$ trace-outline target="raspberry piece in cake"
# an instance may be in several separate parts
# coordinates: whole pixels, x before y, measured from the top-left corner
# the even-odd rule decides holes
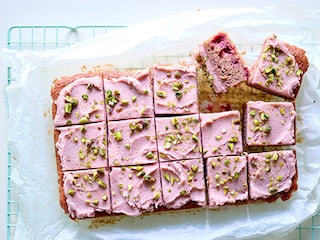
[[[193,115],[174,117],[159,117],[155,119],[156,123],[157,139],[160,161],[175,160],[181,160],[195,158],[200,158],[202,154],[201,151],[201,140],[200,129],[199,114],[193,114]]]
[[[162,205],[162,199],[160,177],[158,166],[158,162],[153,164],[118,167],[113,167],[110,174],[111,189],[112,195],[112,205],[113,213],[120,213],[133,216],[137,216],[144,212],[152,212],[160,206]]]
[[[238,155],[242,153],[242,138],[240,120],[240,115],[239,111],[226,111],[228,112],[212,113],[201,113],[200,116],[201,122],[202,140],[203,147],[204,157],[208,157],[222,155]]]
[[[97,213],[111,213],[109,178],[108,171],[103,168],[101,168],[94,170],[87,170],[64,172],[63,175],[63,189],[64,197],[61,198],[61,204],[63,207],[69,214],[71,218],[76,218],[78,219],[90,217],[95,217]]]
[[[295,144],[295,124],[296,114],[294,104],[290,102],[271,102],[253,101],[249,101],[246,105],[246,110],[244,118],[245,123],[244,130],[246,144],[249,146],[268,146],[287,145],[291,145]]]
[[[272,94],[291,100],[295,99],[300,88],[303,75],[307,70],[309,65],[307,57],[305,55],[305,51],[295,46],[279,41],[275,35],[272,35],[265,40],[260,55],[254,64],[248,80],[248,84]]]
[[[59,127],[55,129],[56,149],[58,163],[61,167],[63,171],[68,170],[72,170],[92,168],[108,167],[107,157],[107,153],[106,124],[103,122],[100,123],[96,123],[80,125],[76,125],[68,127]]]
[[[205,185],[203,166],[203,159],[188,159],[190,160],[185,160],[165,162],[161,162],[160,165],[162,179],[163,199],[165,208],[174,209],[182,208],[185,206],[206,206]]]
[[[246,156],[221,156],[219,157],[213,157],[207,159],[207,182],[208,188],[209,208],[215,208],[228,204],[233,204],[240,201],[244,201],[248,200],[247,168],[247,161]]]
[[[128,120],[112,121],[108,123],[109,128],[108,141],[108,150],[109,162],[110,166],[120,166],[142,164],[157,162],[157,151],[156,136],[155,131],[154,120],[149,118],[142,119],[136,119]]]
[[[52,110],[55,126],[61,126],[105,121],[105,111],[102,79],[101,75],[96,74],[80,74],[70,77],[64,77],[55,81],[51,89],[51,94],[53,99]]]
[[[199,45],[198,49],[194,52],[194,56],[200,66],[200,69],[205,72],[206,77],[211,84],[215,92],[216,93],[220,93],[227,92],[229,88],[234,86],[242,82],[247,80],[249,72],[236,47],[227,34],[223,32],[219,32],[203,43]]]
[[[121,120],[128,119],[149,117],[153,117],[154,113],[153,104],[152,81],[149,73],[149,69],[145,69],[145,70],[129,72],[119,72],[118,76],[114,76],[109,73],[104,73],[104,84],[106,103],[106,108],[107,116],[108,120]]]
[[[154,89],[155,114],[190,114],[198,112],[197,87],[196,69],[194,65],[157,65],[153,67]]]
[[[250,194],[250,198],[254,200],[261,199],[265,199],[273,197],[275,201],[280,196],[284,201],[290,198],[292,192],[294,192],[297,188],[297,177],[296,156],[294,150],[283,150],[281,151],[276,151],[256,153],[250,153],[248,156],[248,175]]]

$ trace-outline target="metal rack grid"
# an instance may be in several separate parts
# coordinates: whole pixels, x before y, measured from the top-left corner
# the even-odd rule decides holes
[[[93,26],[79,26],[75,27],[63,26],[13,26],[8,31],[7,48],[21,51],[25,50],[42,51],[59,48],[67,47],[78,42],[121,28],[126,26],[105,26],[95,25]],[[10,150],[8,150],[8,170],[7,197],[7,216],[6,214],[7,222],[6,226],[7,232],[7,240],[13,239],[16,226],[17,218],[19,214],[19,204],[12,188],[11,177],[12,166],[11,159]],[[301,224],[293,231],[282,239],[301,240],[313,240],[320,239],[320,212]],[[7,73],[8,86],[13,81],[15,81],[15,77],[12,73],[10,66]],[[8,105],[8,115],[10,115],[10,109]]]

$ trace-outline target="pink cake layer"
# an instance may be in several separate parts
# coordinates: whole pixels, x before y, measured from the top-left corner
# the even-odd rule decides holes
[[[240,115],[239,111],[226,111],[228,112],[212,113],[201,113],[200,116],[201,122],[202,140],[204,156],[205,158],[214,156],[223,155],[238,155],[242,153],[242,139],[240,119]]]
[[[132,216],[137,216],[144,212],[151,212],[158,208],[159,205],[162,205],[162,199],[160,177],[159,171],[157,162],[153,164],[129,166],[125,167],[112,167],[110,175],[112,202],[113,213],[120,213]]]
[[[276,151],[256,153],[252,153],[248,155],[248,177],[250,192],[250,198],[254,200],[261,199],[265,199],[270,197],[278,193],[291,191],[292,183],[293,178],[296,173],[296,156],[294,150],[284,150],[282,151]]]
[[[286,145],[290,145],[295,144],[295,124],[296,114],[294,104],[290,102],[270,102],[254,101],[250,101],[246,103],[245,120],[245,127],[244,131],[246,143],[249,146],[267,146]]]
[[[193,115],[174,117],[168,117],[156,118],[157,141],[160,161],[177,160],[181,160],[195,158],[200,158],[202,155],[201,138],[200,129],[199,114],[191,114]]]
[[[94,123],[82,125],[76,125],[68,127],[61,127],[57,128],[59,135],[58,140],[56,144],[57,153],[60,159],[60,163],[63,171],[68,170],[74,170],[90,168],[108,167],[107,154],[107,147],[106,124],[103,122],[100,123]]]
[[[54,126],[63,126],[67,125],[89,123],[96,122],[105,121],[105,113],[104,100],[102,79],[101,76],[93,76],[89,77],[80,77],[66,86],[61,90],[57,99],[55,102],[57,109],[56,114],[54,118]]]
[[[79,219],[89,217],[94,217],[97,212],[102,212],[111,213],[110,195],[109,186],[109,179],[108,172],[103,168],[95,170],[86,170],[66,172],[63,173],[63,189],[68,209],[68,212],[72,218],[77,218]]]
[[[294,99],[297,93],[296,89],[299,89],[301,82],[301,77],[303,73],[299,68],[294,56],[288,49],[283,42],[279,41],[275,35],[273,35],[266,39],[262,47],[262,51],[259,57],[253,66],[251,75],[248,80],[248,84],[279,96],[289,99]]]
[[[161,162],[160,165],[162,180],[164,206],[169,209],[178,209],[191,202],[199,206],[206,206],[205,185],[204,175],[203,160],[201,159],[189,159],[191,160],[186,160],[165,162]]]
[[[216,208],[223,205],[228,204],[233,204],[238,201],[244,201],[248,200],[247,168],[247,161],[246,156],[225,156],[221,157],[213,157],[207,159],[207,180],[208,190],[209,208]]]
[[[155,114],[190,114],[198,112],[197,87],[196,67],[193,65],[155,65],[153,68],[154,90]]]
[[[122,120],[118,121],[114,121],[108,122],[109,129],[108,140],[108,150],[109,162],[110,166],[124,166],[142,164],[157,162],[157,149],[155,129],[154,120],[149,118],[144,118],[142,119]]]
[[[149,73],[149,69],[144,69],[133,74],[126,76],[125,74],[115,77],[111,75],[104,75],[104,84],[106,103],[106,108],[107,116],[108,120],[118,120],[139,118],[148,117],[154,117],[153,101],[153,97],[152,80]]]

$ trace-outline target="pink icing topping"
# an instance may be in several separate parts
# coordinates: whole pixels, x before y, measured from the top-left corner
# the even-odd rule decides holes
[[[111,183],[112,199],[112,208],[114,213],[123,213],[127,215],[135,216],[139,215],[143,212],[151,212],[155,209],[162,204],[161,190],[160,179],[159,171],[157,162],[156,164],[151,164],[138,166],[118,167],[113,167],[110,174]]]
[[[204,157],[216,156],[221,155],[236,155],[242,153],[242,138],[240,120],[240,115],[239,111],[229,111],[227,112],[200,114],[203,144]]]
[[[175,209],[179,208],[183,206],[189,202],[193,202],[200,206],[206,206],[205,187],[204,180],[203,163],[203,159],[193,159],[189,160],[181,161],[161,162],[160,165],[162,175],[163,197],[164,203],[167,208],[171,208]]]
[[[54,119],[54,126],[61,126],[81,123],[96,122],[105,121],[105,112],[102,79],[100,76],[94,76],[89,78],[80,78],[71,83],[62,89],[59,96],[55,102],[57,106],[57,112]],[[75,98],[77,103],[71,104],[69,99],[70,113],[66,113],[65,107],[68,102],[67,97]]]
[[[119,166],[141,164],[152,163],[157,161],[157,149],[155,137],[155,128],[153,119],[146,118],[146,119],[125,120],[109,122],[109,140],[108,144],[109,152],[109,162],[110,166]]]
[[[300,85],[300,76],[302,73],[299,69],[294,57],[288,50],[285,46],[283,42],[279,41],[274,35],[267,39],[264,43],[262,48],[263,50],[260,56],[253,66],[252,73],[248,80],[249,84],[254,86],[276,94],[283,97],[290,99],[294,99],[296,95],[296,90]]]
[[[290,102],[272,102],[252,101],[247,102],[245,120],[245,136],[246,142],[249,146],[270,145],[291,145],[295,143],[295,123],[296,113],[294,108],[294,104]]]
[[[225,205],[227,203],[234,203],[238,201],[248,200],[247,170],[247,163],[246,156],[225,156],[223,157],[218,157],[208,158],[207,163],[207,178],[208,184],[209,206],[210,208],[214,208]]]
[[[154,66],[153,70],[154,84],[154,90],[155,112],[157,114],[190,114],[198,112],[197,87],[196,69],[194,65],[183,65],[169,66],[163,65],[165,66]]]
[[[106,93],[106,107],[108,120],[114,120],[129,119],[145,117],[154,117],[153,103],[152,82],[149,74],[149,70],[145,69],[138,72],[133,76],[123,76],[118,78],[104,79],[104,86]],[[112,101],[112,99],[116,99],[117,102]]]
[[[156,118],[157,134],[157,139],[160,161],[189,159],[201,157],[201,146],[200,127],[199,116],[196,114],[181,117],[170,117]]]
[[[279,192],[287,192],[291,187],[292,183],[292,179],[296,172],[296,158],[295,154],[293,150],[282,150],[284,151],[279,151],[256,153],[252,153],[248,155],[248,172],[250,192],[250,196],[252,199],[267,198]]]
[[[73,170],[91,168],[107,167],[107,154],[106,125],[103,121],[102,123],[95,123],[83,125],[79,125],[67,127],[61,127],[57,128],[60,132],[58,140],[56,144],[57,151],[61,161],[62,170]]]
[[[63,179],[64,193],[66,197],[66,201],[68,206],[68,212],[72,218],[77,218],[94,217],[96,212],[104,212],[111,213],[111,209],[109,187],[108,172],[102,168],[98,170],[81,171],[71,172],[64,172]]]

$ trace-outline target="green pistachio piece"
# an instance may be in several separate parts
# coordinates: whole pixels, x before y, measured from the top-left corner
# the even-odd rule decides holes
[[[65,97],[65,101],[66,103],[70,103],[73,105],[71,106],[76,106],[78,103],[78,99],[70,96],[68,95],[66,96]]]
[[[82,132],[86,132],[86,126],[82,126],[84,125],[80,126],[80,131]]]
[[[74,137],[73,140],[74,142],[78,142],[78,138],[76,137]]]
[[[132,148],[131,147],[131,145],[129,144],[125,144],[125,147],[128,149]]]
[[[133,170],[138,171],[142,171],[144,169],[143,166],[130,166],[130,169]]]
[[[106,149],[102,148],[99,148],[99,155],[103,157],[107,156],[106,155]]]
[[[134,102],[138,99],[137,98],[136,96],[132,96],[132,102]]]
[[[192,139],[194,142],[198,142],[199,141],[198,137],[194,134],[192,135]]]
[[[153,199],[156,200],[160,199],[161,195],[161,193],[157,191],[155,193],[154,191],[154,195]]]
[[[172,118],[171,123],[173,126],[177,127],[179,124],[178,119],[179,118],[176,117]]]
[[[260,116],[261,120],[266,121],[268,120],[270,116],[267,114],[263,112],[260,114]]]
[[[234,148],[234,143],[228,143],[228,145],[227,145],[230,151],[233,152]]]
[[[83,116],[85,117],[80,118],[79,122],[80,124],[84,124],[89,122],[89,120],[88,116]]]
[[[220,135],[216,135],[215,138],[217,140],[221,140],[222,138],[222,136]]]
[[[273,128],[269,125],[266,125],[264,129],[265,134],[266,133],[270,133],[272,129]]]
[[[283,115],[285,114],[285,109],[283,108],[280,109],[280,114]]]
[[[99,200],[95,199],[91,202],[96,206],[99,204]]]
[[[162,98],[166,98],[167,96],[166,92],[164,91],[158,91],[157,94],[158,97]]]
[[[155,155],[151,152],[149,152],[145,155],[148,159],[152,159],[154,156]]]
[[[272,160],[275,161],[277,161],[279,156],[278,153],[274,153],[272,156]]]
[[[98,185],[103,188],[106,189],[107,188],[107,184],[103,181],[101,179],[98,181]]]
[[[144,181],[149,182],[155,182],[156,181],[152,176],[148,175],[144,175]]]
[[[83,94],[82,97],[82,99],[86,101],[87,99],[88,101],[89,96],[87,94]]]
[[[238,138],[236,137],[230,137],[232,138],[228,141],[232,143],[237,143],[238,142]]]
[[[183,83],[179,82],[175,82],[174,84],[173,82],[172,88],[174,91],[178,91],[182,89],[183,87]]]
[[[128,191],[130,191],[134,188],[133,187],[130,183],[127,187]]]
[[[191,169],[193,172],[197,172],[199,167],[198,165],[191,165]]]
[[[145,175],[145,171],[141,171],[136,174],[138,177],[141,177]]]
[[[70,189],[69,188],[68,193],[70,196],[74,196],[75,194],[75,190],[74,189]]]
[[[296,76],[300,77],[303,73],[303,71],[299,69],[299,70],[296,71]]]
[[[186,190],[183,190],[179,192],[179,195],[182,196],[186,195],[187,191],[186,193]]]
[[[70,103],[66,103],[64,106],[64,111],[66,114],[70,114],[72,110],[72,104]]]
[[[219,181],[220,177],[221,176],[217,173],[215,176],[215,180]]]
[[[103,195],[102,198],[103,201],[105,201],[109,198],[108,197],[107,195]]]
[[[278,189],[274,187],[269,187],[268,191],[269,191],[270,194],[274,194],[277,193]]]
[[[122,141],[123,140],[121,131],[118,131],[114,133],[114,137],[116,141]]]
[[[162,176],[166,179],[164,180],[167,180],[169,183],[171,178],[169,174],[165,174]]]
[[[278,175],[280,176],[277,176],[276,180],[278,181],[282,181],[283,178],[282,175]]]
[[[178,99],[182,98],[183,94],[183,93],[178,91],[178,92],[175,93],[176,98]]]
[[[128,105],[129,104],[129,100],[123,99],[121,101],[122,106],[123,105]]]
[[[78,157],[83,160],[85,157],[85,156],[82,150],[80,149],[78,153]]]
[[[176,79],[180,79],[182,76],[182,74],[178,71],[177,70],[174,74],[174,76]]]
[[[249,112],[249,114],[252,118],[253,117],[256,115],[256,110],[253,110]]]
[[[87,89],[90,90],[92,89],[94,85],[92,83],[88,83],[87,85]]]
[[[235,172],[233,177],[236,179],[240,178],[239,177],[239,172]]]
[[[254,119],[253,123],[254,123],[255,126],[259,126],[260,122],[258,119]]]

